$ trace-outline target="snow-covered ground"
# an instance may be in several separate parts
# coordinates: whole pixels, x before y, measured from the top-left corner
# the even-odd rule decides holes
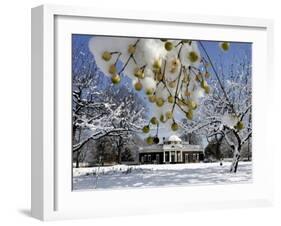
[[[252,162],[239,162],[238,172],[235,174],[229,172],[230,162],[224,162],[222,167],[218,162],[215,163],[200,163],[178,164],[154,165],[139,165],[135,166],[119,165],[102,167],[76,168],[73,169],[73,190],[90,189],[105,189],[128,188],[130,187],[135,188],[146,187],[169,186],[199,185],[214,184],[241,183],[247,183],[252,181]]]

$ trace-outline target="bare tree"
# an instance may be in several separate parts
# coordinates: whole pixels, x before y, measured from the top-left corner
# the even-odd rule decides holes
[[[248,55],[245,53],[245,57],[237,59],[237,62],[233,63],[227,75],[223,73],[226,73],[222,70],[223,66],[218,72],[213,64],[211,64],[215,75],[217,76],[211,80],[212,88],[211,95],[206,96],[202,101],[200,105],[199,113],[193,121],[186,121],[183,123],[185,128],[188,132],[195,132],[203,134],[206,136],[208,141],[220,138],[220,142],[224,139],[231,149],[233,154],[233,161],[229,172],[235,172],[237,171],[239,159],[240,159],[242,146],[248,142],[252,134],[251,115],[251,64]]]
[[[127,136],[129,134],[142,128],[143,124],[143,118],[145,110],[144,105],[134,92],[124,85],[123,86],[115,87],[108,83],[106,77],[99,73],[92,56],[83,46],[79,46],[79,49],[76,44],[73,51],[73,71],[72,69],[73,80],[73,153],[76,159],[76,167],[79,167],[79,162],[83,154],[83,147],[91,140],[98,140],[104,137],[121,136]]]

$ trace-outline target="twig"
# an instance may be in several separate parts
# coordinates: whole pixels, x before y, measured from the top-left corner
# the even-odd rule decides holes
[[[203,50],[207,57],[213,70],[218,81],[221,89],[222,89],[224,95],[227,101],[233,112],[234,113],[236,114],[236,110],[235,112],[234,106],[230,101],[226,92],[219,77],[217,72],[214,66],[210,57],[201,41],[198,41]]]

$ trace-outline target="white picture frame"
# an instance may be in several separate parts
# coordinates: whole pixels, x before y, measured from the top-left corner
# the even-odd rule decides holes
[[[269,20],[260,19],[225,17],[186,15],[180,14],[144,12],[124,12],[111,9],[106,10],[65,6],[45,5],[32,9],[32,187],[32,194],[31,209],[32,216],[42,220],[48,220],[95,217],[182,211],[201,209],[247,207],[271,205],[273,201],[273,168],[273,151],[268,148],[266,120],[268,112],[262,103],[266,102],[265,91],[270,92],[272,70],[273,46],[273,23]],[[77,192],[71,192],[71,152],[69,140],[70,129],[69,118],[71,121],[71,104],[70,91],[71,75],[68,70],[70,54],[69,48],[70,38],[69,34],[77,32],[88,34],[119,35],[151,37],[158,35],[173,36],[172,31],[178,31],[178,26],[183,27],[189,26],[191,31],[188,38],[200,39],[205,38],[212,40],[220,39],[244,41],[253,41],[253,147],[254,151],[253,184],[245,184],[179,187],[105,191]],[[61,135],[61,131],[68,131],[65,136]],[[171,30],[162,28],[168,25]],[[211,34],[207,37],[205,29]],[[111,200],[110,206],[105,200]],[[176,36],[184,36],[179,32]],[[93,30],[93,24],[97,29]],[[63,56],[67,60],[61,60]],[[132,27],[147,28],[139,29]],[[63,105],[61,102],[67,100]],[[267,155],[263,156],[265,150]],[[117,197],[127,197],[122,199]],[[164,201],[161,197],[166,197]]]

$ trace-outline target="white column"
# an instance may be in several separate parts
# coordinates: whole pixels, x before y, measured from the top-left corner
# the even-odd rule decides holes
[[[175,151],[175,162],[177,162],[177,151]]]
[[[163,163],[165,163],[165,151],[163,151]]]
[[[171,151],[169,151],[169,163],[171,163]]]

